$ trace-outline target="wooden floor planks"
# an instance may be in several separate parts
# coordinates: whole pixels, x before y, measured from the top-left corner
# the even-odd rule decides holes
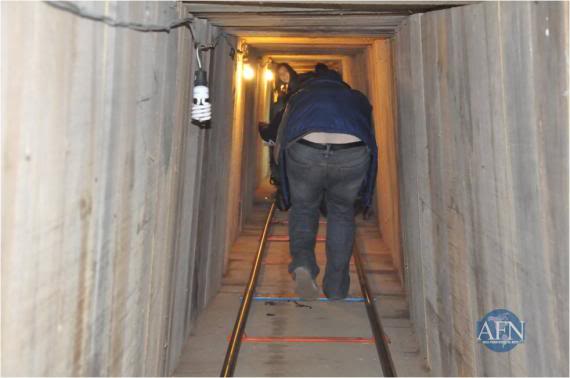
[[[224,276],[222,288],[210,307],[200,316],[196,330],[189,340],[176,371],[176,376],[191,375],[217,375],[222,363],[227,341],[251,267],[268,206],[258,203],[239,237],[232,247],[227,271]],[[419,376],[428,375],[410,319],[405,293],[393,264],[391,254],[381,239],[373,221],[358,220],[359,232],[363,238],[365,269],[393,352],[396,365],[400,375]],[[343,345],[340,350],[334,345],[299,345],[279,342],[280,347],[245,343],[242,347],[237,374],[274,375],[346,375],[355,376],[380,374],[379,364],[373,347]],[[308,303],[311,309],[303,312],[293,303],[274,302],[270,307],[263,302],[253,302],[246,332],[254,336],[287,336],[291,331],[297,336],[329,335],[358,336],[371,334],[363,303]],[[294,296],[293,282],[287,268],[290,261],[288,242],[268,242],[256,293],[260,296]],[[326,259],[324,243],[317,243],[316,253],[321,272],[317,280],[320,286]],[[349,364],[331,365],[326,353],[338,353],[343,350]],[[351,263],[351,283],[350,296],[361,297],[356,273]],[[303,357],[310,351],[316,360],[311,365],[322,364],[322,370],[317,366],[303,368]],[[281,224],[273,224],[270,234],[287,235],[287,226]],[[275,221],[287,220],[287,213],[276,212]],[[326,224],[320,224],[319,235],[326,235]]]

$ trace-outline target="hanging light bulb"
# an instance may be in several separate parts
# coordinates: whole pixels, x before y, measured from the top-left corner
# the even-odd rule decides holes
[[[200,56],[201,52],[200,47],[196,47],[196,55],[198,66],[198,68],[195,72],[195,76],[193,92],[193,102],[191,112],[192,123],[203,129],[210,128],[211,112],[211,104],[209,98],[209,92],[207,78],[207,72],[202,68],[202,64]]]
[[[195,78],[193,92],[193,102],[191,114],[192,118],[192,123],[201,128],[210,128],[211,112],[211,104],[209,98],[209,92],[207,80],[207,72],[199,68],[195,73]]]
[[[274,75],[272,70],[268,68],[266,68],[264,72],[264,79],[267,81],[272,81],[274,79]]]
[[[243,75],[244,79],[249,80],[253,79],[255,75],[254,69],[252,67],[249,63],[244,63],[243,68]]]

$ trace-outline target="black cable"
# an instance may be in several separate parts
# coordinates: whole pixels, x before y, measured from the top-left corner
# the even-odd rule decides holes
[[[218,36],[217,36],[215,41],[214,48],[218,45],[219,41],[223,38],[224,40],[229,46],[230,47],[235,49],[235,48],[231,42],[229,41],[227,33],[226,33],[223,31],[221,31]]]
[[[67,1],[43,1],[48,5],[60,10],[68,12],[82,18],[88,19],[94,21],[101,22],[112,27],[125,28],[142,32],[164,32],[169,33],[172,29],[184,26],[188,27],[196,47],[200,46],[200,50],[203,51],[216,48],[222,38],[234,52],[242,53],[229,41],[227,33],[221,31],[213,42],[207,45],[201,43],[196,40],[195,33],[192,27],[193,17],[186,18],[175,20],[168,25],[146,24],[134,22],[119,21],[107,16],[90,13],[85,11],[75,3]]]
[[[220,31],[220,32],[216,37],[212,43],[206,45],[204,44],[201,45],[200,49],[203,50],[215,49],[218,45],[220,41],[220,40],[224,39],[224,40],[229,47],[239,53],[242,53],[242,51],[238,49],[230,42],[228,38],[228,34],[223,31]]]
[[[209,44],[205,44],[195,43],[195,48],[197,49],[198,53],[202,51],[212,50],[216,48],[221,40],[223,39],[230,48],[230,52],[229,55],[233,60],[236,53],[243,54],[242,50],[238,49],[229,41],[228,36],[224,31],[220,31],[214,40]]]
[[[43,1],[47,4],[57,9],[71,13],[79,17],[95,21],[101,22],[112,27],[125,28],[142,32],[164,32],[168,33],[173,29],[183,26],[187,26],[189,28],[194,40],[195,40],[191,24],[194,18],[184,18],[175,20],[168,25],[147,24],[135,22],[119,21],[105,15],[100,15],[86,12],[75,3],[66,1]]]
[[[69,1],[43,1],[48,5],[57,9],[68,12],[79,17],[103,23],[109,26],[128,29],[143,32],[164,32],[168,33],[173,29],[183,26],[187,27],[195,44],[199,51],[204,51],[216,48],[220,40],[223,38],[230,48],[230,55],[233,59],[234,52],[243,53],[233,45],[225,32],[221,31],[216,38],[211,44],[207,45],[201,43],[196,40],[195,33],[192,27],[193,17],[184,18],[175,20],[167,25],[147,24],[135,22],[119,21],[105,15],[91,13],[84,11],[81,7],[74,3]]]

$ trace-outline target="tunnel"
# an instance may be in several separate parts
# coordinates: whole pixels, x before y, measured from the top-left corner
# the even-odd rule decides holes
[[[290,1],[2,2],[2,112],[1,371],[3,376],[219,376],[229,353],[236,353],[235,376],[569,376],[568,257],[568,2]],[[271,206],[275,188],[269,181],[269,150],[259,136],[257,123],[268,121],[274,86],[274,65],[286,61],[299,72],[310,72],[319,61],[339,73],[348,85],[368,96],[378,148],[378,172],[371,216],[358,216],[349,301],[304,301],[292,298],[286,213]],[[212,119],[201,127],[191,120],[196,70],[206,70]],[[317,259],[323,265],[327,221],[322,217],[316,245]],[[247,317],[238,350],[231,350],[231,342],[245,305]],[[504,326],[496,331],[484,333],[490,321]],[[255,270],[255,287],[248,291]],[[385,358],[394,369],[386,371]]]

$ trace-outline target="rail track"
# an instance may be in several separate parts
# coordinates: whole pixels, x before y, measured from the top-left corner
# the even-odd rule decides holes
[[[270,297],[255,297],[255,292],[262,263],[266,250],[267,241],[287,241],[289,237],[270,237],[271,224],[283,224],[287,222],[273,222],[276,206],[273,201],[267,213],[255,257],[253,261],[248,281],[244,291],[240,306],[229,341],[226,354],[220,374],[221,377],[230,377],[234,375],[237,364],[242,341],[257,342],[303,342],[374,343],[377,351],[382,375],[386,377],[396,377],[396,372],[385,333],[372,296],[360,252],[360,243],[354,242],[353,261],[356,269],[361,290],[363,297],[347,298],[347,302],[364,303],[372,332],[373,338],[345,337],[297,337],[293,338],[281,337],[253,337],[245,336],[245,330],[251,305],[254,300],[268,300],[299,301],[299,298],[286,297],[282,298]],[[327,302],[327,298],[320,298],[317,300]]]

